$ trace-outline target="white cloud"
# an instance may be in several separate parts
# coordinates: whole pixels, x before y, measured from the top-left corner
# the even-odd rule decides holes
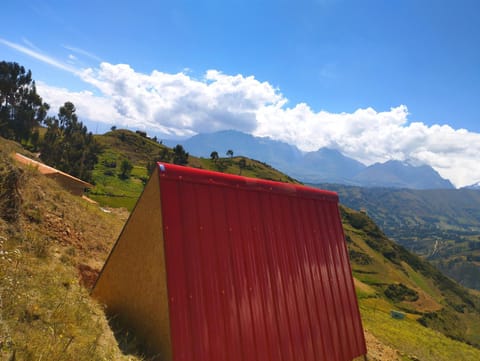
[[[27,45],[27,47],[28,47],[36,51],[40,51],[30,40],[24,37],[23,36],[22,41],[23,43]]]
[[[154,71],[150,74],[139,73],[128,65],[103,63],[96,69],[86,69],[79,74],[83,80],[97,88],[103,94],[97,97],[90,93],[72,93],[73,97],[68,98],[77,105],[78,113],[91,119],[116,125],[134,127],[179,136],[184,136],[227,129],[234,129],[295,144],[304,151],[312,151],[322,147],[336,148],[346,155],[368,164],[394,159],[407,160],[431,165],[444,177],[450,179],[457,187],[477,182],[480,178],[480,169],[476,166],[480,152],[480,134],[438,125],[428,126],[419,122],[409,123],[407,106],[401,105],[381,113],[371,108],[359,109],[352,113],[332,113],[325,111],[314,111],[305,102],[287,108],[287,99],[276,89],[267,82],[261,82],[252,76],[228,75],[215,70],[208,70],[202,79],[196,79],[183,72],[175,74]],[[46,100],[51,100],[42,93]]]
[[[76,107],[76,111],[80,118],[80,120],[85,119],[104,122],[108,119],[107,123],[115,124],[119,124],[123,121],[123,117],[118,113],[116,111],[110,99],[103,97],[95,96],[91,91],[72,92],[65,88],[52,87],[42,82],[37,82],[37,91],[50,106],[50,110],[52,114],[56,114],[61,106],[63,106],[66,101],[72,102]]]
[[[480,168],[477,163],[480,152],[480,134],[444,125],[428,126],[420,122],[409,123],[407,106],[402,105],[380,112],[371,108],[359,109],[352,113],[334,113],[312,110],[308,104],[302,103],[287,107],[287,99],[280,91],[267,82],[261,82],[252,76],[228,75],[211,69],[200,79],[193,78],[188,71],[173,74],[157,71],[147,74],[136,72],[130,65],[101,63],[99,67],[80,70],[33,49],[0,39],[0,43],[55,67],[77,75],[84,81],[97,89],[99,96],[87,91],[77,92],[51,87],[44,83],[38,83],[39,94],[56,110],[67,100],[76,104],[78,116],[93,121],[179,136],[184,136],[227,129],[234,129],[295,144],[304,151],[316,150],[321,147],[331,147],[339,150],[346,155],[368,164],[391,159],[409,160],[430,165],[457,186],[472,184],[480,180]],[[68,49],[84,55],[85,51],[69,47]]]
[[[257,126],[256,112],[262,107],[282,104],[286,101],[269,83],[257,81],[253,76],[245,77],[241,75],[231,76],[212,70],[205,73],[204,79],[195,79],[184,73],[171,74],[155,71],[150,74],[144,74],[136,72],[128,65],[122,64],[114,65],[103,62],[98,69],[87,69],[82,72],[81,76],[85,81],[99,89],[105,97],[112,99],[116,112],[131,120],[141,119],[147,128],[154,130],[160,130],[172,134],[182,136],[199,132],[211,132],[224,129],[236,129],[247,132],[253,132]]]
[[[258,113],[259,126],[255,134],[264,136],[268,135],[298,145],[302,150],[311,151],[323,147],[336,148],[346,155],[368,164],[375,162],[383,162],[390,159],[407,160],[430,165],[444,177],[449,179],[457,186],[469,185],[480,179],[480,170],[478,163],[480,152],[480,134],[461,129],[456,130],[447,125],[428,126],[418,122],[408,124],[408,108],[402,105],[385,112],[377,112],[371,108],[358,110],[353,113],[334,114],[326,112],[314,112],[305,104],[298,104],[294,108],[282,109],[264,108]]]
[[[54,58],[44,54],[37,50],[37,48],[28,48],[19,44],[8,41],[4,39],[0,38],[0,43],[15,50],[38,60],[59,69],[75,74],[77,73],[77,69],[69,65],[57,60]],[[32,46],[34,44],[28,43]]]
[[[81,55],[85,56],[97,62],[101,62],[101,59],[96,55],[83,49],[80,49],[80,48],[67,45],[62,46],[66,49],[78,54]]]

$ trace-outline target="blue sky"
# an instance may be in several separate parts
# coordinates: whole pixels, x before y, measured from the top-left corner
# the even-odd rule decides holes
[[[478,20],[480,2],[464,0],[452,1],[390,0],[163,1],[15,0],[1,5],[0,60],[15,61],[32,70],[41,96],[55,109],[68,99],[76,103],[80,119],[97,128],[106,129],[113,125],[144,129],[153,134],[163,134],[167,137],[189,136],[196,133],[231,128],[286,141],[308,151],[324,146],[335,148],[367,164],[390,159],[410,160],[429,164],[458,186],[480,181],[480,172],[472,171],[480,154],[480,125],[477,109],[480,102],[480,26]]]

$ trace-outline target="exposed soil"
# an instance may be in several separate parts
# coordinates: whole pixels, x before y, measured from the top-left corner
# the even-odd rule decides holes
[[[367,346],[367,356],[369,361],[401,361],[400,355],[399,355],[398,351],[382,343],[372,334],[367,330],[365,330],[365,335]]]
[[[86,264],[81,263],[77,265],[77,267],[80,278],[80,284],[82,284],[86,289],[91,290],[93,287],[97,279],[100,272],[98,269],[95,269]]]
[[[422,290],[417,290],[419,297],[418,301],[412,302],[404,302],[407,306],[421,312],[433,312],[438,311],[443,308],[441,304],[440,304]]]

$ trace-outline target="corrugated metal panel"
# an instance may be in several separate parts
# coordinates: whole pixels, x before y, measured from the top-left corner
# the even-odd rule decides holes
[[[160,166],[160,184],[163,219],[173,357],[174,361],[287,361],[350,360],[366,353],[365,344],[338,207],[338,198],[335,193],[281,183],[257,180],[165,164]]]

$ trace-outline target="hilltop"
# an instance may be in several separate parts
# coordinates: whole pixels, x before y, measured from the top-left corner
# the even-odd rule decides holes
[[[68,194],[54,182],[36,173],[34,169],[17,165],[8,156],[14,151],[22,151],[17,144],[0,139],[1,206],[0,235],[2,257],[0,261],[0,286],[2,302],[0,355],[7,357],[15,350],[18,359],[38,359],[39,355],[46,359],[103,360],[140,360],[139,349],[133,338],[108,324],[100,306],[89,298],[88,289],[101,267],[128,216],[126,209],[105,207],[120,197],[104,194],[102,207]],[[453,359],[474,360],[480,359],[480,299],[437,271],[429,264],[388,239],[366,214],[341,207],[345,232],[371,360],[449,360]],[[101,189],[120,188],[131,191],[131,199],[135,200],[133,185],[142,191],[142,177],[147,175],[146,166],[152,153],[145,154],[136,146],[127,146],[122,150],[106,143],[114,141],[123,130],[104,135],[104,150],[94,176],[112,168],[113,175],[104,176],[105,182],[95,184]],[[100,162],[115,155],[115,163],[124,157],[134,162],[131,178],[122,179],[118,177],[119,168],[107,167]],[[292,180],[261,163],[246,159],[251,168],[249,175]],[[137,134],[128,132],[134,142],[173,152],[170,148]],[[192,165],[216,170],[219,160],[188,157]],[[226,170],[239,174],[238,161],[244,157],[220,158]],[[390,318],[391,309],[402,311],[406,317],[403,321]],[[12,182],[6,182],[6,173],[15,175]],[[119,186],[112,187],[109,182],[114,180]]]
[[[105,205],[118,207],[120,206],[132,210],[139,195],[148,177],[148,169],[155,161],[172,162],[175,155],[174,149],[168,147],[154,139],[149,138],[143,132],[134,132],[127,130],[119,129],[95,136],[103,151],[99,156],[99,161],[93,172],[93,180],[97,187],[90,193],[91,198]],[[241,156],[219,157],[215,159],[199,157],[189,155],[185,165],[192,167],[265,179],[293,183],[298,183],[296,180],[278,171],[265,163]],[[125,179],[119,177],[121,172],[120,167],[123,160],[128,160],[133,166],[130,176]]]

